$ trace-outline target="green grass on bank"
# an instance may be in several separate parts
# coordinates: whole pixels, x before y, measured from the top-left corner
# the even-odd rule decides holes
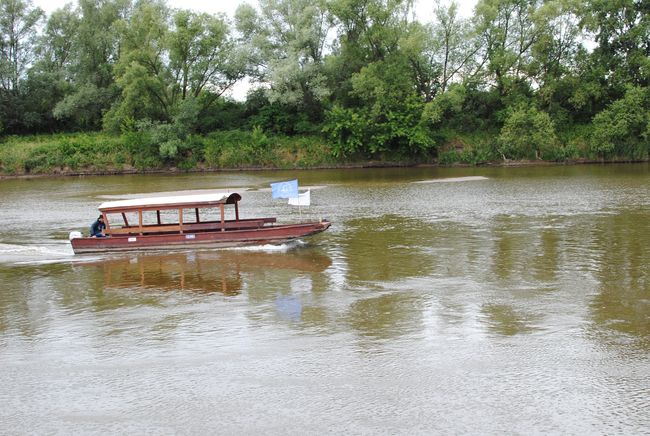
[[[63,134],[11,137],[5,138],[0,144],[0,171],[4,174],[14,175],[31,174],[44,174],[81,171],[98,172],[113,170],[123,170],[129,162],[129,157],[120,138],[100,133],[79,133],[75,134]]]
[[[189,135],[183,139],[161,140],[155,129],[145,130],[115,135],[102,132],[0,137],[0,175],[87,174],[157,171],[175,168],[182,171],[230,169],[301,168],[330,167],[354,165],[404,165],[436,163],[443,165],[477,165],[506,162],[526,158],[509,156],[503,150],[512,151],[512,147],[505,147],[497,129],[463,133],[450,130],[439,130],[433,136],[431,146],[425,154],[413,156],[385,153],[375,156],[361,156],[335,157],[325,139],[319,136],[289,136],[267,135],[257,128],[250,131],[237,130],[212,132],[206,135]],[[582,160],[602,160],[593,151],[585,138],[589,137],[589,126],[575,126],[572,130],[559,133],[551,145],[530,151],[524,140],[521,155],[547,162],[568,162]],[[624,160],[633,158],[613,154],[608,160]],[[634,160],[647,160],[647,152]]]
[[[81,133],[12,137],[5,138],[0,144],[0,172],[5,175],[129,172],[159,170],[173,167],[185,170],[234,169],[245,168],[305,168],[331,165],[335,164],[329,148],[320,137],[272,137],[256,132],[228,131],[212,133],[204,136],[189,136],[183,141],[160,145],[147,133],[137,132],[116,136],[104,133]]]

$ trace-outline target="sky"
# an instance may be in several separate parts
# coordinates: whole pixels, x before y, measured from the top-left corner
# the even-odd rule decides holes
[[[232,18],[238,6],[243,3],[248,3],[252,5],[257,5],[257,0],[198,0],[167,0],[167,4],[172,7],[212,13],[222,12]],[[416,13],[420,22],[431,22],[433,19],[433,14],[434,0],[416,0]],[[76,4],[76,0],[33,0],[33,4],[41,8],[48,14],[70,2]],[[477,0],[456,0],[459,5],[459,14],[464,17],[470,16]]]
[[[171,8],[188,9],[201,12],[214,13],[223,13],[232,19],[239,4],[248,3],[252,5],[257,5],[257,0],[166,0],[166,2]],[[419,21],[423,23],[428,23],[433,21],[434,0],[415,0],[415,12]],[[48,15],[55,10],[62,7],[67,3],[77,4],[77,0],[32,0],[34,6],[37,6],[44,10]],[[457,0],[459,15],[467,18],[471,16],[477,0]],[[235,85],[234,89],[230,91],[230,96],[237,100],[244,100],[247,92],[251,85],[244,81]],[[443,0],[445,5],[448,1]]]

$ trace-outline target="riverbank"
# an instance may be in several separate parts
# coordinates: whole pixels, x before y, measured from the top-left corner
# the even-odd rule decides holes
[[[312,169],[437,166],[527,166],[622,162],[631,162],[631,159],[598,159],[581,150],[568,154],[565,158],[552,161],[538,159],[530,160],[517,160],[505,159],[496,152],[494,135],[489,133],[470,136],[462,136],[451,133],[440,140],[440,146],[431,148],[428,152],[410,156],[384,154],[377,156],[334,156],[331,147],[319,136],[288,137],[284,136],[272,136],[253,130],[252,132],[238,131],[215,132],[205,135],[194,135],[172,149],[162,147],[151,137],[141,132],[134,132],[121,135],[110,135],[102,132],[6,137],[0,144],[0,179],[51,176],[76,176],[190,172],[251,171],[285,169],[305,170]]]
[[[609,161],[583,159],[560,162],[536,161],[527,160],[490,162],[478,165],[473,165],[461,163],[451,164],[427,163],[406,164],[397,162],[380,162],[372,161],[349,164],[306,167],[295,167],[290,169],[298,171],[336,169],[392,168],[418,168],[429,167],[433,168],[470,167],[530,167],[599,164],[620,164],[643,163],[648,161],[633,161],[623,160]],[[211,168],[182,170],[176,167],[166,167],[168,168],[150,169],[146,170],[130,169],[103,171],[75,171],[57,170],[49,173],[27,174],[0,174],[0,180],[21,179],[33,179],[49,177],[74,177],[120,175],[147,174],[207,173],[228,172],[248,172],[281,170],[287,168],[265,167]]]

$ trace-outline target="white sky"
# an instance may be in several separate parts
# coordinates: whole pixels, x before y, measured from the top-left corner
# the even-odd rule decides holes
[[[222,12],[232,18],[238,6],[243,3],[248,3],[252,5],[256,5],[258,0],[167,0],[168,5],[175,8],[189,9],[211,13],[215,13]],[[433,21],[433,16],[434,0],[416,0],[416,13],[420,22],[425,23]],[[72,3],[76,4],[76,0],[33,0],[33,4],[40,7],[48,14],[68,3]],[[470,17],[477,0],[456,0],[459,5],[459,15],[466,17]]]
[[[233,18],[236,10],[239,5],[243,3],[248,3],[252,5],[257,5],[257,0],[166,0],[166,2],[171,8],[188,9],[202,12],[213,13],[225,13],[228,17]],[[434,0],[415,0],[415,12],[419,21],[423,23],[428,23],[433,21]],[[77,4],[77,0],[32,0],[34,6],[38,6],[48,14],[68,3]],[[478,0],[455,0],[459,6],[458,11],[460,16],[465,17],[470,17]],[[235,85],[230,94],[236,100],[245,100],[247,91],[250,87],[249,82],[243,81]],[[443,4],[448,4],[451,0],[443,0]]]
[[[248,3],[252,5],[256,5],[258,1],[254,0],[243,1],[245,0],[216,1],[212,2],[204,0],[167,0],[167,4],[173,7],[214,13],[217,12],[223,12],[232,18],[238,6],[243,3]],[[416,0],[416,13],[420,22],[425,23],[433,21],[433,16],[434,0]],[[459,5],[459,14],[464,17],[470,17],[477,0],[456,0]],[[44,3],[46,0],[38,0]],[[57,2],[62,0],[53,0]]]

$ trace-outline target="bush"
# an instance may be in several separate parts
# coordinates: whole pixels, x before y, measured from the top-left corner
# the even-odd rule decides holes
[[[498,140],[498,151],[504,159],[543,159],[554,154],[558,143],[554,125],[550,117],[547,113],[540,111],[533,106],[519,105],[508,115]]]
[[[119,137],[96,133],[86,133],[82,134],[69,134],[11,137],[3,145],[0,152],[0,169],[6,173],[15,174],[31,173],[35,174],[55,172],[69,170],[95,170],[122,167],[128,160],[128,153]]]
[[[332,161],[331,148],[318,136],[300,136],[268,135],[260,128],[256,128],[249,132],[238,130],[223,132],[213,132],[204,138],[203,156],[206,166],[210,168],[278,167],[290,168],[299,167],[310,167],[323,165]]]
[[[350,108],[334,107],[326,113],[326,120],[323,130],[332,145],[332,152],[335,157],[349,157],[358,154],[369,157],[387,153],[409,156],[413,156],[425,154],[434,147],[435,143],[428,128],[425,124],[427,120],[423,116],[424,106],[416,96],[410,96],[390,109],[375,106],[371,107]]]
[[[590,140],[590,150],[602,158],[620,157],[636,160],[647,159],[650,145],[650,96],[647,88],[630,87],[623,98],[614,102],[606,109],[596,115],[593,120],[593,130]]]
[[[498,154],[494,145],[494,136],[484,132],[479,132],[472,135],[460,135],[453,131],[446,130],[441,132],[441,142],[445,144],[439,151],[438,162],[445,165],[458,163],[470,165],[478,165],[487,163],[498,159]]]

